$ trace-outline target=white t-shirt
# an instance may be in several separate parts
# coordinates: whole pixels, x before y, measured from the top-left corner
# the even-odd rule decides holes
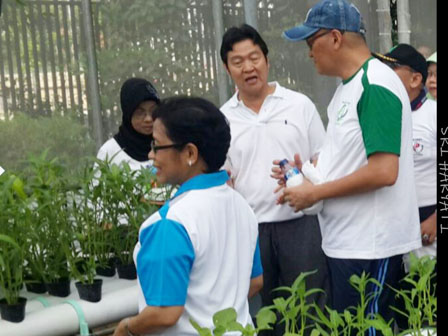
[[[119,165],[123,162],[127,162],[132,170],[139,170],[142,168],[148,168],[152,166],[152,160],[142,161],[138,161],[129,156],[120,146],[114,138],[111,138],[103,144],[99,150],[97,156],[98,159],[105,160],[107,157],[113,163]]]
[[[427,99],[421,107],[417,110],[412,112],[413,136],[414,169],[418,204],[419,207],[434,205],[437,203],[437,130],[437,104],[434,100]]]
[[[412,112],[413,132],[414,171],[415,175],[418,206],[423,207],[437,204],[437,111],[437,105],[436,101],[427,99],[421,107],[417,110]],[[437,256],[437,240],[430,245],[422,247],[412,252],[418,257],[426,255]]]
[[[184,310],[176,325],[161,331],[159,335],[197,335],[196,331],[189,322],[190,317],[202,327],[213,328],[212,315],[218,311],[232,306],[237,311],[237,320],[244,325],[252,324],[247,298],[251,279],[262,275],[262,269],[258,243],[258,223],[252,210],[241,196],[226,184],[228,176],[224,170],[216,173],[198,175],[182,184],[175,196],[142,224],[139,235],[139,240],[134,250],[134,258],[137,268],[139,288],[139,310],[141,311],[147,306],[184,306]]]
[[[394,71],[376,59],[369,59],[356,74],[339,85],[328,107],[328,118],[327,137],[320,154],[317,166],[325,181],[331,181],[347,176],[367,164],[368,155],[380,152],[387,152],[399,155],[399,170],[398,177],[394,185],[355,195],[324,200],[323,210],[318,214],[322,232],[322,248],[327,256],[335,258],[360,259],[378,259],[406,253],[421,246],[421,240],[413,168],[411,112],[409,98],[401,81]]]
[[[287,220],[303,216],[302,212],[296,213],[288,204],[276,205],[277,195],[273,192],[277,186],[277,181],[270,177],[273,160],[286,158],[291,160],[295,153],[299,153],[302,160],[306,161],[318,153],[325,137],[325,130],[315,106],[309,98],[302,94],[282,87],[276,81],[268,84],[275,87],[275,91],[265,99],[259,113],[255,113],[240,101],[237,93],[220,108],[230,122],[231,134],[231,145],[227,157],[225,168],[231,170],[235,189],[242,194],[254,211],[259,222],[267,222]]]

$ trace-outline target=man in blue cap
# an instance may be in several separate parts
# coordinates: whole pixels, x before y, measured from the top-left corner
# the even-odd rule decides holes
[[[318,215],[322,233],[322,247],[327,257],[329,267],[333,307],[341,312],[345,309],[359,304],[359,295],[349,283],[350,275],[366,272],[381,283],[366,290],[374,295],[367,309],[367,313],[378,313],[388,322],[393,316],[394,294],[386,284],[396,287],[403,254],[421,246],[413,167],[411,111],[408,95],[398,76],[387,66],[372,56],[364,36],[365,30],[361,14],[355,6],[344,0],[323,0],[310,9],[303,24],[284,32],[284,37],[291,41],[306,41],[310,49],[309,54],[320,74],[337,77],[342,79],[328,107],[328,124],[326,138],[318,159],[317,168],[325,182],[318,185],[306,183],[296,187],[286,188],[280,202],[285,202],[298,211],[324,199],[323,209]],[[298,157],[295,162],[300,168],[301,163]]]

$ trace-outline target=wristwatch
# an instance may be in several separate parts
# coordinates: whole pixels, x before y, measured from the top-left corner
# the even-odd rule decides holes
[[[127,318],[126,321],[125,325],[125,329],[127,333],[127,336],[140,336],[136,334],[135,334],[129,330],[129,325],[128,327],[129,321],[130,318]]]

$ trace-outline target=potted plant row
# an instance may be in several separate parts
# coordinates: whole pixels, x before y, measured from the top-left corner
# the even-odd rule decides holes
[[[0,205],[0,264],[2,275],[0,282],[5,303],[16,304],[23,283],[29,291],[64,297],[69,296],[71,279],[77,281],[75,285],[82,299],[97,301],[101,299],[101,284],[99,294],[84,296],[82,286],[96,286],[103,281],[97,275],[114,276],[116,266],[120,278],[136,279],[136,271],[133,262],[133,249],[137,241],[139,228],[142,222],[159,207],[145,201],[145,195],[151,187],[150,180],[153,178],[148,170],[132,171],[128,165],[116,166],[107,162],[87,163],[83,174],[70,176],[66,168],[55,159],[49,160],[45,151],[42,155],[30,158],[26,169],[19,178],[7,172],[1,176],[2,197]],[[131,269],[127,275],[122,269]]]

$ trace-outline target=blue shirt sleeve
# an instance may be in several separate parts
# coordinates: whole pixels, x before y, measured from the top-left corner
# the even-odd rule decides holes
[[[263,270],[261,260],[259,244],[258,237],[257,239],[256,248],[255,248],[253,264],[252,269],[251,278],[254,278],[260,276],[262,273],[263,275]]]
[[[147,305],[154,306],[174,306],[185,305],[190,273],[195,258],[194,251],[190,238],[183,225],[177,222],[163,218],[159,221],[148,227],[141,232],[139,238],[141,247],[137,256],[137,272],[141,288]]]

